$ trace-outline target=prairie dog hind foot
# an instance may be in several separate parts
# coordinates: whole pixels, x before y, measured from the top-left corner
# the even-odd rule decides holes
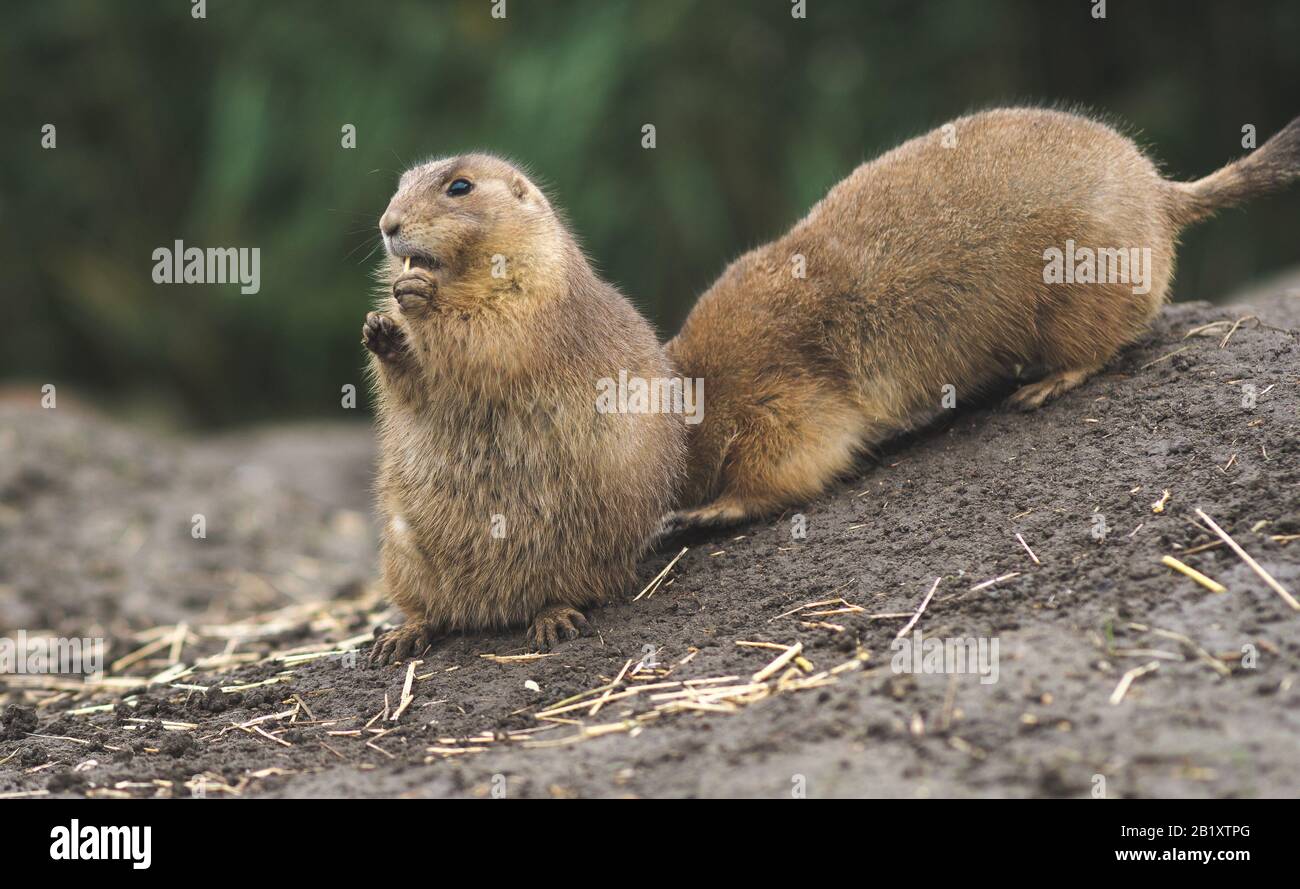
[[[661,541],[682,535],[720,529],[740,524],[750,517],[762,514],[765,510],[758,505],[747,506],[740,502],[732,499],[716,501],[702,507],[676,511],[666,516],[657,538]]]
[[[432,627],[425,622],[408,620],[404,624],[384,634],[375,641],[370,657],[370,662],[375,665],[382,666],[422,655],[432,647],[437,637]]]
[[[1102,369],[1102,364],[1089,367],[1063,370],[1049,374],[1037,382],[1022,386],[1009,397],[1009,404],[1022,411],[1034,410],[1065,393],[1077,388]]]
[[[529,645],[539,651],[546,651],[557,647],[560,641],[573,639],[590,634],[592,630],[587,618],[580,612],[568,606],[552,606],[542,610],[533,620],[527,632],[526,637]]]

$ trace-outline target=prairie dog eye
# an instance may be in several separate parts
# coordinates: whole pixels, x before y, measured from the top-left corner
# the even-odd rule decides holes
[[[471,192],[474,186],[469,180],[463,178],[459,178],[450,183],[446,190],[446,195],[454,197],[458,197],[466,195]]]

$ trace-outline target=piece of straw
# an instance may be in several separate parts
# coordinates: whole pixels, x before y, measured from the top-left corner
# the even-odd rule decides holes
[[[1228,590],[1224,586],[1175,558],[1166,554],[1161,560],[1163,564],[1181,573],[1215,593],[1224,593]]]
[[[1226,544],[1235,551],[1242,560],[1275,591],[1276,591],[1293,610],[1300,611],[1300,603],[1275,579],[1261,566],[1201,509],[1194,510]]]

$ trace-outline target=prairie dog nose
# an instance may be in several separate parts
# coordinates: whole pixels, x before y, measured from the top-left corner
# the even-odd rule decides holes
[[[395,236],[400,231],[402,220],[401,214],[389,209],[384,212],[380,219],[380,225],[381,231],[385,236],[390,238]]]

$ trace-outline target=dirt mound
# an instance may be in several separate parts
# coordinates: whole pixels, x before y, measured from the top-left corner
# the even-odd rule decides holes
[[[889,447],[877,465],[799,512],[695,541],[654,585],[680,545],[645,560],[641,575],[653,592],[593,614],[598,634],[541,657],[525,652],[522,633],[448,638],[413,667],[370,668],[356,650],[389,615],[373,587],[373,527],[358,506],[365,502],[368,430],[335,426],[202,442],[158,441],[82,413],[9,407],[0,416],[0,635],[102,636],[117,667],[98,683],[45,675],[6,676],[0,694],[0,795],[398,795],[1079,796],[1209,796],[1293,796],[1300,792],[1300,616],[1194,514],[1202,508],[1291,593],[1300,595],[1300,306],[1276,297],[1251,309],[1188,304],[1168,308],[1148,338],[1088,385],[1040,411],[1020,416],[997,403],[961,407],[938,426]],[[997,643],[996,682],[963,672],[895,672],[891,643],[912,617],[925,638]],[[1170,554],[1227,588],[1218,594],[1160,563]],[[204,515],[206,537],[193,536],[194,516]]]

